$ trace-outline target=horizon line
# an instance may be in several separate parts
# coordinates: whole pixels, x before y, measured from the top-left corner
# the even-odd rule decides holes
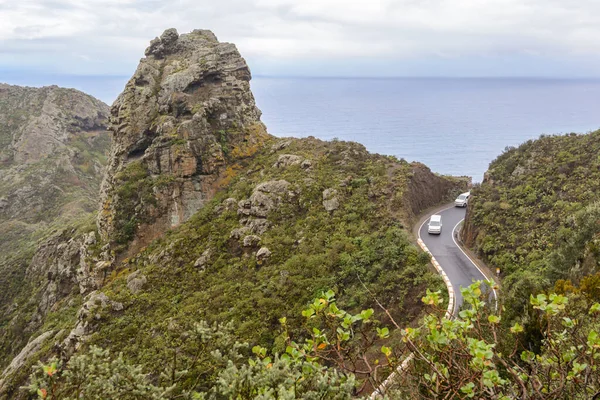
[[[264,74],[259,73],[252,74],[252,78],[298,79],[378,79],[383,80],[390,79],[491,79],[524,79],[547,80],[600,80],[600,76],[541,76],[529,75],[515,76],[507,75],[475,76],[427,75],[385,75],[381,76],[373,75],[312,75],[290,74]],[[31,74],[20,71],[13,70],[3,71],[0,68],[0,72],[8,74],[7,79],[11,76],[22,78],[32,75],[39,77],[63,77],[105,79],[129,79],[132,75],[106,74],[88,74],[50,73],[41,73],[37,70]]]

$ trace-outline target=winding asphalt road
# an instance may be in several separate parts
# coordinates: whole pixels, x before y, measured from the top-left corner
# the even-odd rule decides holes
[[[447,275],[453,287],[456,296],[455,300],[453,313],[456,315],[462,304],[463,300],[459,287],[467,287],[475,280],[486,280],[488,279],[481,269],[476,265],[458,245],[455,235],[458,235],[458,227],[465,217],[466,209],[452,206],[440,211],[434,213],[442,216],[442,233],[439,235],[432,235],[427,233],[427,225],[430,216],[423,222],[419,229],[419,235],[430,251]],[[497,300],[497,294],[494,289],[490,296]]]

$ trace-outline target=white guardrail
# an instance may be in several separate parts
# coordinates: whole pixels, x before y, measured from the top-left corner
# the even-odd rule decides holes
[[[431,257],[431,262],[437,271],[442,277],[448,291],[449,297],[448,307],[446,313],[446,318],[451,318],[454,316],[455,294],[454,289],[446,273],[429,250],[421,238],[418,238],[417,242],[423,251],[427,252]],[[403,372],[408,366],[410,362],[414,357],[414,353],[410,353],[404,360],[400,366],[393,372],[387,378],[369,397],[370,400],[375,400],[382,397],[387,389],[393,382],[398,374]]]

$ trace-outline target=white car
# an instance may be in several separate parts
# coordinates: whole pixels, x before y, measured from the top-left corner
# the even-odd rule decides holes
[[[441,215],[432,215],[430,218],[428,225],[428,233],[431,234],[441,234],[442,226],[442,222]]]
[[[467,207],[469,198],[470,196],[470,192],[466,192],[461,194],[460,194],[455,201],[455,206],[458,207]]]

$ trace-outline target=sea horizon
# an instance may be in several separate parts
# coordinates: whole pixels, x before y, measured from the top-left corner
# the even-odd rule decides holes
[[[544,134],[586,133],[600,128],[600,116],[596,116],[600,103],[600,77],[534,77],[498,76],[487,77],[403,76],[291,76],[258,74],[253,76],[251,86],[268,131],[275,136],[315,137],[326,140],[336,139],[356,141],[364,145],[369,151],[423,163],[437,173],[448,175],[467,175],[479,182],[491,161],[501,154],[505,147],[515,146]],[[35,76],[11,74],[0,77],[5,83],[36,87],[54,85],[75,88],[111,104],[123,89],[130,76],[109,75],[40,74]],[[315,85],[305,85],[305,81],[313,81]]]

